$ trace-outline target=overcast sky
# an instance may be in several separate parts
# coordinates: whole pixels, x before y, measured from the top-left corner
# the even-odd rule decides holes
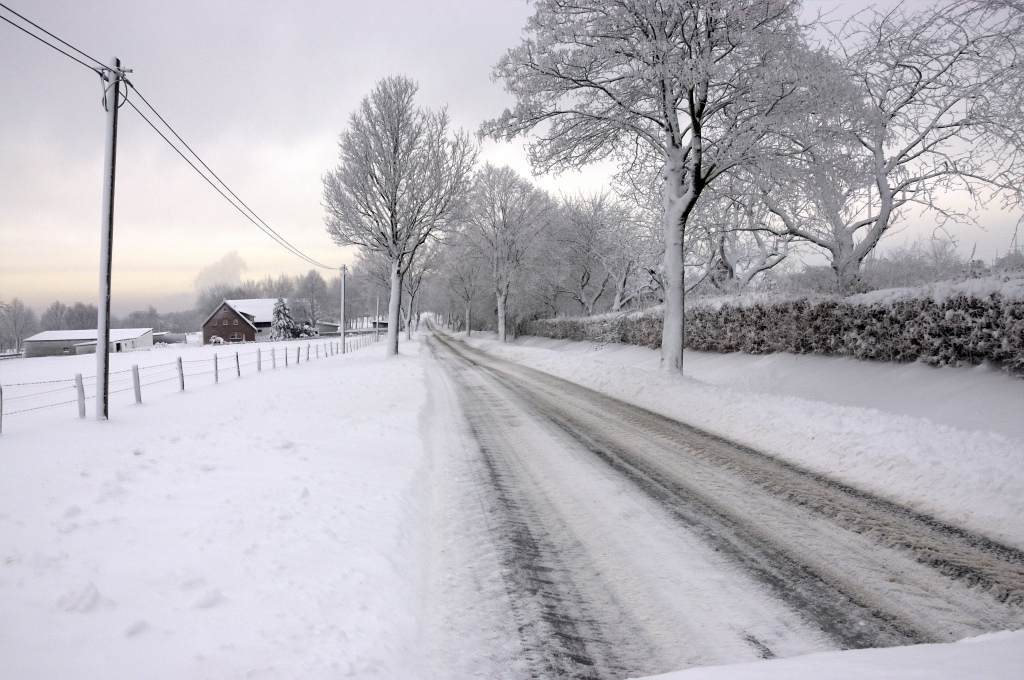
[[[523,0],[332,0],[291,3],[255,1],[147,2],[120,0],[61,1],[3,0],[5,4],[102,62],[118,55],[135,85],[201,156],[267,223],[312,257],[333,266],[352,262],[355,252],[335,246],[325,232],[320,201],[322,175],[336,164],[337,138],[361,98],[383,77],[402,73],[420,82],[419,103],[434,108],[446,105],[455,125],[473,130],[514,102],[489,75],[500,55],[519,40],[531,7]],[[0,285],[0,299],[19,297],[40,312],[53,300],[95,302],[97,287],[104,129],[99,77],[6,24],[0,23]],[[227,204],[130,109],[123,107],[119,127],[115,221],[113,303],[115,314],[153,304],[162,312],[191,307],[197,281],[306,272],[309,266],[271,241]],[[989,258],[1006,250],[1013,232],[1013,215],[988,215],[988,232],[967,226],[958,232],[962,247],[978,243],[978,256]],[[556,192],[601,186],[608,168],[537,179],[542,186]],[[529,172],[521,145],[484,143],[483,158]],[[822,1],[808,7],[839,5]]]

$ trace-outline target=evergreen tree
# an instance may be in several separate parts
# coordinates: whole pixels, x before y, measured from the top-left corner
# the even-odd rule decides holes
[[[287,304],[283,298],[279,298],[274,306],[270,340],[280,340],[291,339],[295,334],[295,324],[292,318],[290,310]]]

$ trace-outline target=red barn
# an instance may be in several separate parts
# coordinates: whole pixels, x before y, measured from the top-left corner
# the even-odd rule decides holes
[[[263,341],[269,339],[273,315],[274,299],[251,299],[247,300],[226,300],[207,318],[202,327],[203,344],[210,344],[215,336],[226,343]]]

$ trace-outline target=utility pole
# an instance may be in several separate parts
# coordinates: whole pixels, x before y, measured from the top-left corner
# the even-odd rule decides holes
[[[346,296],[346,286],[347,266],[342,265],[341,269],[340,290],[339,332],[341,341],[341,348],[342,354],[346,353],[345,340],[346,334],[345,330],[346,320],[345,308]]]
[[[108,419],[109,393],[109,363],[111,287],[115,173],[118,114],[121,84],[124,73],[131,71],[121,68],[120,60],[114,56],[109,67],[102,74],[104,90],[103,102],[107,115],[104,176],[104,191],[102,209],[97,345],[96,417],[99,421]]]

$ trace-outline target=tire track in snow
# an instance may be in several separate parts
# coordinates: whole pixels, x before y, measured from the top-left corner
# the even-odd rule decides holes
[[[442,338],[443,344],[469,364],[483,367],[520,399],[585,446],[601,460],[671,511],[683,526],[726,555],[828,635],[841,647],[881,646],[957,638],[967,634],[1022,625],[1021,595],[1024,591],[1024,563],[1019,552],[804,471],[751,450],[555,378],[501,360]],[[773,653],[771,648],[749,633],[748,642],[762,657]],[[813,555],[823,537],[835,546]],[[559,551],[559,546],[537,546],[538,553]],[[486,418],[475,434],[486,439]],[[771,522],[779,513],[791,515],[788,520]],[[763,517],[758,503],[772,505]],[[813,534],[809,546],[799,534]]]

